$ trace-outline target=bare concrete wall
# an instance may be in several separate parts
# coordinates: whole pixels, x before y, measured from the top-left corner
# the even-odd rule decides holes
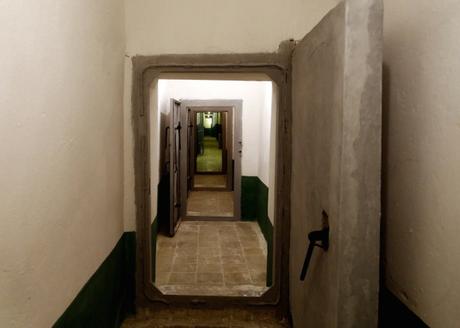
[[[384,179],[386,183],[384,196],[385,268],[386,284],[392,292],[431,327],[458,327],[460,320],[460,246],[459,240],[460,230],[460,153],[459,149],[460,131],[460,41],[460,2],[455,0],[438,1],[424,0],[385,0],[385,71],[384,82],[385,154]]]
[[[291,192],[290,302],[295,327],[377,327],[378,271],[380,203],[380,180],[381,68],[382,52],[381,45],[382,9],[380,0],[359,0],[342,3],[326,16],[297,46],[293,53],[292,108],[292,169]],[[310,231],[322,229],[322,210],[328,213],[330,230],[330,249],[326,252],[316,248],[305,282],[298,281],[308,243],[307,235]]]
[[[122,114],[124,34],[124,9],[122,0],[55,0],[27,1],[7,0],[0,3],[0,170],[0,326],[13,328],[40,327],[51,327],[117,243],[123,231],[122,219],[123,167],[123,129]]]

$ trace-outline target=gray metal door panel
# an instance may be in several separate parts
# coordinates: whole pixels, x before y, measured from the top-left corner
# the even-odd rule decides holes
[[[326,16],[295,48],[292,61],[292,150],[290,280],[290,302],[295,327],[377,327],[379,252],[381,116],[382,15],[382,4],[380,0],[355,0],[342,2]],[[306,254],[309,232],[322,229],[328,220],[330,245],[327,251],[315,246],[305,281],[300,281],[299,276]]]

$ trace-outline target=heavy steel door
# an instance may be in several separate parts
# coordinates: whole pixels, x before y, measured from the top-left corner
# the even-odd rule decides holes
[[[382,20],[382,4],[380,0],[352,0],[340,4],[295,46],[292,59],[292,142],[291,213],[290,276],[290,302],[295,327],[377,327],[379,264],[381,114]],[[304,262],[309,244],[312,251],[309,263]],[[304,264],[305,276],[303,282],[299,276]]]

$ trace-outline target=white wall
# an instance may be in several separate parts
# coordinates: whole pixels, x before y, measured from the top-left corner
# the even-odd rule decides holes
[[[128,0],[126,4],[127,47],[129,55],[143,54],[190,53],[255,52],[276,50],[281,41],[291,38],[300,39],[339,1],[335,0],[245,0],[196,0],[192,1],[182,0]]]
[[[124,9],[122,0],[51,0],[31,1],[5,0],[0,2],[0,149],[0,327],[50,327],[64,311],[82,287],[111,251],[123,232],[122,209],[123,144],[122,107],[124,39]]]
[[[273,83],[265,85],[264,109],[261,113],[260,126],[259,149],[259,162],[258,175],[262,182],[269,188],[268,203],[268,215],[271,222],[274,223],[275,207],[275,190],[276,168],[276,146],[278,105],[277,86]]]
[[[242,131],[243,152],[242,161],[242,175],[249,176],[258,176],[264,165],[260,162],[262,150],[260,146],[261,130],[266,126],[269,133],[269,123],[271,107],[271,102],[266,104],[266,94],[268,90],[271,91],[271,82],[265,81],[220,81],[198,80],[159,80],[159,90],[165,90],[163,96],[167,99],[173,98],[178,99],[243,99],[242,122],[243,122]],[[170,104],[167,100],[162,103]],[[264,170],[268,172],[268,166],[266,161],[267,169]],[[268,178],[268,173],[263,176]]]
[[[460,150],[459,146],[460,134],[460,2],[456,0],[435,1],[429,0],[385,0],[385,42],[384,46],[385,78],[384,106],[387,131],[385,135],[387,154],[384,168],[386,185],[384,209],[385,213],[384,223],[385,239],[386,283],[392,291],[431,327],[458,327],[460,320],[460,246],[459,242],[460,228]]]
[[[131,57],[137,54],[144,55],[190,53],[228,53],[271,52],[276,50],[281,41],[291,38],[300,39],[331,9],[337,4],[339,0],[238,0],[231,1],[223,0],[196,0],[192,1],[182,0],[130,0],[125,2],[126,10],[126,23],[127,55],[125,69],[125,125],[124,129],[125,159],[124,186],[125,184],[124,207],[125,230],[135,230],[133,162],[133,139],[131,123],[131,86],[132,72]]]

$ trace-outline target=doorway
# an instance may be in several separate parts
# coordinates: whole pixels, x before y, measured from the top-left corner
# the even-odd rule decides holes
[[[242,100],[231,100],[182,100],[183,119],[187,126],[184,143],[183,181],[182,188],[184,195],[182,200],[183,206],[182,216],[187,220],[240,220],[240,212],[242,136],[241,131]]]
[[[191,183],[190,190],[231,190],[233,185],[231,171],[231,167],[227,164],[227,159],[232,158],[232,147],[227,144],[227,140],[232,140],[233,124],[233,120],[230,118],[231,112],[227,111],[217,111],[216,108],[205,108],[193,110],[193,107],[188,109],[192,119],[190,135],[190,155],[189,159]],[[227,128],[227,121],[229,125]]]
[[[373,326],[376,321],[378,286],[379,205],[381,96],[380,89],[382,51],[381,46],[382,8],[379,0],[342,2],[299,42],[283,42],[277,53],[263,54],[188,55],[137,57],[133,59],[133,128],[136,138],[135,166],[136,178],[136,198],[138,230],[141,234],[138,241],[139,261],[139,291],[144,292],[148,299],[167,302],[208,303],[227,305],[231,303],[276,305],[284,314],[288,314],[290,301],[294,321],[319,326]],[[274,261],[273,285],[260,296],[219,297],[204,295],[166,295],[156,288],[152,273],[153,255],[151,233],[152,216],[148,183],[150,176],[150,132],[150,90],[153,81],[164,73],[185,73],[204,74],[242,73],[247,74],[261,73],[269,76],[279,88],[279,116],[276,127],[276,195],[273,237]],[[302,263],[306,269],[312,260],[305,280],[298,281]],[[322,213],[328,213],[327,227],[321,227]],[[319,235],[323,240],[322,244],[314,242]]]
[[[189,79],[177,79],[176,75],[174,79],[160,78],[157,82],[158,106],[165,124],[156,122],[152,125],[160,130],[160,138],[167,137],[159,144],[164,144],[166,156],[163,164],[160,157],[154,156],[153,161],[160,160],[158,166],[169,181],[169,218],[157,211],[158,227],[152,251],[152,275],[155,286],[163,295],[247,297],[260,297],[273,285],[273,249],[275,168],[277,104],[273,91],[276,87],[266,76],[257,76],[258,80],[238,80],[231,76],[233,80]],[[162,229],[167,219],[168,229]],[[220,78],[227,76],[219,74]]]

